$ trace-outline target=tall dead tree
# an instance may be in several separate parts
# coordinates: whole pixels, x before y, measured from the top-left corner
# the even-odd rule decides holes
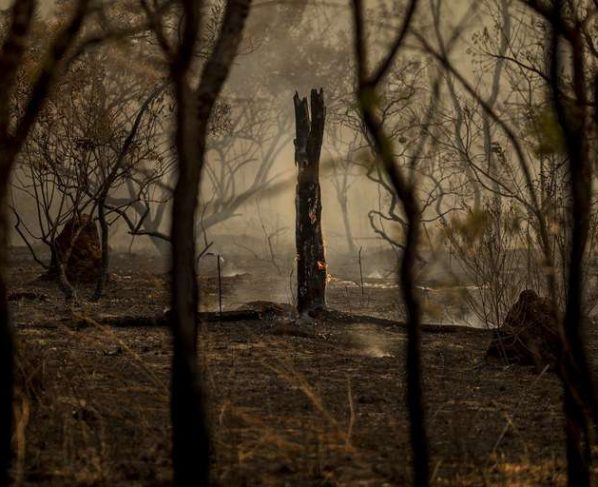
[[[318,91],[314,89],[311,92],[311,117],[307,98],[301,98],[295,92],[294,101],[296,124],[295,157],[298,173],[296,192],[296,240],[297,262],[297,304],[299,313],[307,313],[324,309],[326,305],[325,295],[327,271],[321,226],[321,217],[322,209],[319,179],[319,164],[325,123],[326,109],[324,103],[323,90]]]

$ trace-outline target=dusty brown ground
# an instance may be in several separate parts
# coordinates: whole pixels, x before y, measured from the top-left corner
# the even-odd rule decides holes
[[[204,325],[201,347],[210,399],[210,412],[215,451],[213,471],[214,485],[239,486],[408,485],[409,481],[408,421],[405,404],[404,329],[363,323],[348,325],[329,322],[307,325],[302,337],[282,333],[280,323],[264,321]],[[111,328],[92,323],[106,316],[160,314],[167,305],[166,277],[162,268],[148,258],[123,256],[116,259],[108,296],[100,305],[86,301],[92,290],[81,290],[81,304],[72,311],[66,309],[55,286],[35,280],[40,270],[18,251],[11,262],[11,291],[34,291],[45,299],[22,299],[12,303],[20,347],[20,372],[26,387],[17,402],[17,458],[15,476],[26,485],[130,485],[155,486],[170,485],[168,398],[170,344],[166,328]],[[490,339],[489,331],[466,330],[423,334],[425,388],[434,485],[460,486],[471,485],[564,485],[564,456],[559,382],[553,374],[485,362],[484,351]],[[392,311],[395,290],[370,288],[366,300],[360,290],[339,284],[330,289],[330,305],[374,315]],[[281,300],[285,283],[273,283],[258,272],[224,279],[225,306],[232,309],[245,298]],[[215,278],[203,280],[205,306],[215,308]],[[81,316],[91,319],[89,327],[78,327]]]

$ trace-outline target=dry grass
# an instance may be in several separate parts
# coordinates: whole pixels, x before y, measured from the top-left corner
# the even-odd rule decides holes
[[[367,323],[352,328],[334,323],[318,323],[314,333],[298,336],[277,334],[275,322],[211,324],[201,332],[200,353],[209,399],[214,454],[213,483],[224,486],[354,486],[409,485],[408,417],[405,406],[404,335],[402,330],[382,329]],[[166,329],[114,329],[98,324],[98,314],[149,314],[161,312],[167,301],[165,281],[149,274],[137,274],[135,279],[114,280],[107,300],[100,307],[84,302],[74,311],[65,309],[51,287],[42,289],[49,301],[13,303],[20,347],[18,366],[19,384],[15,409],[16,422],[14,475],[17,485],[165,486],[170,480],[170,432],[168,414],[170,339]],[[425,390],[432,458],[433,486],[564,485],[564,458],[559,384],[555,376],[485,362],[482,357],[490,337],[482,331],[423,335]],[[389,296],[372,291],[369,305],[375,308]],[[78,330],[72,323],[84,321],[90,326]]]
[[[355,362],[344,371],[331,371],[328,378],[336,387],[328,389],[325,377],[316,377],[305,364],[316,361],[305,338],[301,346],[276,336],[253,339],[226,336],[230,330],[209,330],[204,346],[211,403],[210,413],[215,451],[214,479],[215,485],[400,485],[409,479],[406,419],[402,407],[393,418],[394,400],[400,405],[400,391],[393,391],[388,401],[384,392],[364,387],[363,371],[354,370]],[[22,385],[15,408],[17,421],[15,477],[18,485],[167,485],[169,477],[168,379],[169,359],[167,334],[153,338],[152,354],[144,351],[142,343],[156,332],[136,334],[97,327],[80,332],[61,326],[50,340],[38,331],[21,332],[24,352],[19,360]],[[556,445],[538,445],[538,438],[529,437],[529,418],[524,410],[514,411],[511,404],[488,401],[487,406],[474,397],[442,401],[429,419],[434,448],[433,475],[435,485],[564,485],[563,460]],[[468,419],[480,429],[490,416],[495,424],[493,437],[485,439],[494,446],[488,457],[476,453],[476,448],[487,449],[480,437],[462,434]],[[549,457],[538,463],[539,447],[549,450]],[[449,416],[461,423],[447,427],[442,419]],[[440,423],[447,429],[440,436],[436,429]],[[374,360],[365,353],[355,359]],[[531,386],[544,378],[532,378]]]

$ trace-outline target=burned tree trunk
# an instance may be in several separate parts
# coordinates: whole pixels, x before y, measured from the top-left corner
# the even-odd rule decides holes
[[[324,130],[326,111],[323,96],[323,90],[318,91],[314,89],[311,93],[311,118],[307,98],[300,99],[296,92],[294,102],[296,122],[295,161],[298,171],[296,191],[296,240],[297,262],[297,305],[299,313],[308,313],[326,308],[325,294],[327,271],[321,226],[321,192],[319,182],[319,162]]]

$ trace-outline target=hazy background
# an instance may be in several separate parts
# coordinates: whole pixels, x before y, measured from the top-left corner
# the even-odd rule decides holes
[[[278,184],[275,190],[259,192],[235,211],[235,216],[207,230],[208,240],[213,240],[218,250],[230,252],[232,242],[246,240],[252,247],[265,241],[263,222],[271,231],[281,229],[274,242],[277,251],[289,253],[294,249],[295,185],[296,172],[292,139],[294,132],[294,111],[292,98],[296,89],[301,96],[308,96],[311,88],[323,88],[326,102],[334,106],[329,107],[329,125],[334,123],[334,115],[343,112],[337,97],[342,74],[345,92],[349,91],[353,78],[351,32],[351,24],[348,6],[343,4],[310,2],[305,6],[298,3],[296,9],[291,8],[283,16],[268,2],[262,6],[256,1],[246,29],[244,47],[236,62],[225,89],[224,100],[232,104],[242,104],[244,99],[265,99],[264,109],[290,120],[288,127],[289,142],[276,158],[270,173]],[[378,185],[368,180],[357,167],[349,178],[348,212],[356,249],[363,247],[367,253],[390,249],[389,244],[376,236],[371,227],[367,213],[384,205],[384,197]],[[328,132],[324,138],[321,161],[322,169],[323,230],[328,253],[344,253],[348,251],[341,210],[331,178],[331,160],[340,156],[334,152]],[[136,237],[133,242],[124,224],[118,223],[113,230],[111,246],[118,249],[153,250],[147,237]],[[400,19],[389,17],[387,26],[372,25],[372,57],[376,59],[376,48],[384,44],[380,39],[385,39]],[[451,3],[451,17],[445,19],[447,30],[458,21],[471,2],[460,1]],[[249,166],[238,173],[240,187],[251,181],[257,167]],[[40,17],[47,16],[56,2],[49,0],[40,3]],[[34,211],[23,211],[23,217],[31,226],[36,224],[27,217]],[[210,200],[210,190],[204,186],[202,201]],[[425,58],[423,54],[413,50],[410,55],[412,59]],[[168,232],[169,222],[166,218],[160,230]],[[4,8],[11,3],[7,0],[0,0],[0,7]],[[353,101],[349,98],[342,101],[349,108]],[[13,236],[13,243],[20,245],[21,241]],[[257,218],[257,205],[262,219]],[[381,4],[372,0],[370,6]],[[423,71],[431,78],[434,73]]]

